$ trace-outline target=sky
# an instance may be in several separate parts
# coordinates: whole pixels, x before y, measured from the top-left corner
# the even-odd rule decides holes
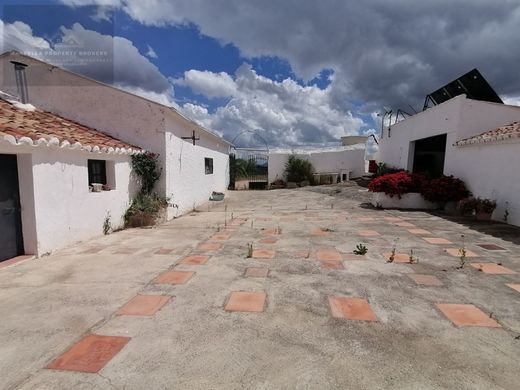
[[[386,108],[401,109],[412,112],[421,109],[426,95],[441,86],[474,68],[478,68],[506,103],[520,105],[520,0],[432,0],[427,2],[412,0],[282,0],[33,0],[29,2],[0,0],[0,51],[17,50],[170,106],[242,147],[265,141],[272,146],[321,145],[337,144],[342,135],[377,134],[380,124],[378,114]],[[56,53],[72,44],[83,49],[109,53],[109,61],[85,64],[72,61],[60,63]]]

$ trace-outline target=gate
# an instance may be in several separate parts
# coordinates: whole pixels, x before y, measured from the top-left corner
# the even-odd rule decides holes
[[[230,155],[230,189],[268,189],[268,163],[269,149],[267,141],[256,131],[245,130],[241,132],[233,139],[232,143],[236,145],[235,141],[241,136],[242,146],[234,146],[235,152]]]

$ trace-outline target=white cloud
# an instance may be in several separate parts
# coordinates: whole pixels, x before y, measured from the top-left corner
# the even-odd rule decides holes
[[[147,45],[147,50],[146,55],[147,57],[157,59],[158,57],[158,56],[153,48],[149,45]]]
[[[288,79],[278,82],[257,74],[248,64],[244,64],[236,72],[234,78],[224,73],[190,71],[185,73],[184,84],[195,88],[198,93],[206,94],[207,97],[230,96],[230,101],[211,114],[205,107],[191,103],[183,104],[182,109],[185,114],[207,127],[215,130],[231,140],[241,131],[256,131],[272,145],[288,145],[338,143],[341,136],[348,134],[359,134],[364,124],[362,120],[353,116],[350,112],[345,112],[335,109],[331,106],[329,89],[322,90],[315,86],[301,86],[293,80]],[[223,83],[224,79],[226,94],[218,94],[214,85]],[[238,139],[237,143],[253,141],[246,136]]]

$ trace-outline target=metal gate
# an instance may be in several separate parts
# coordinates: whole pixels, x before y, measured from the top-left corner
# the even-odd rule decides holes
[[[235,153],[230,155],[230,189],[267,189],[268,185],[268,155],[265,151],[246,149],[236,149]]]

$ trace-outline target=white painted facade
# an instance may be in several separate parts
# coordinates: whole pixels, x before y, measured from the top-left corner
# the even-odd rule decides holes
[[[378,160],[394,166],[409,170],[413,169],[414,141],[437,135],[447,134],[444,168],[444,175],[453,175],[463,180],[475,196],[497,200],[497,208],[493,215],[493,219],[502,221],[506,208],[509,212],[508,223],[520,225],[520,152],[520,143],[513,141],[503,141],[495,143],[464,146],[455,146],[455,142],[520,120],[520,107],[467,99],[464,94],[435,106],[384,129],[379,142]]]
[[[355,146],[348,146],[333,148],[328,148],[307,150],[303,149],[285,150],[273,150],[269,151],[268,177],[269,184],[278,179],[285,179],[284,175],[285,165],[290,155],[310,161],[313,166],[316,173],[338,173],[340,178],[344,175],[350,175],[350,179],[365,175],[365,147],[363,143]]]
[[[10,52],[0,56],[0,89],[13,95],[18,94],[14,76],[14,71],[10,61],[14,60],[27,64],[26,73],[29,102],[42,109],[55,113],[111,135],[116,138],[160,155],[163,172],[156,189],[159,194],[170,198],[177,207],[170,207],[168,211],[169,219],[180,215],[207,201],[213,191],[226,192],[229,182],[229,151],[231,144],[223,139],[184,117],[173,108],[162,105],[70,72],[14,52]],[[204,157],[213,158],[213,174],[207,175],[204,168]],[[191,137],[193,129],[199,139],[194,147],[190,140],[183,140],[179,137]]]
[[[123,217],[132,197],[137,192],[136,184],[131,181],[131,155],[123,155],[72,150],[65,148],[45,146],[12,145],[5,142],[0,142],[0,154],[16,154],[17,158],[21,209],[22,229],[25,253],[40,256],[76,242],[102,235],[105,218],[109,215],[112,228],[122,227]],[[107,179],[113,191],[89,192],[87,159],[107,160]]]

